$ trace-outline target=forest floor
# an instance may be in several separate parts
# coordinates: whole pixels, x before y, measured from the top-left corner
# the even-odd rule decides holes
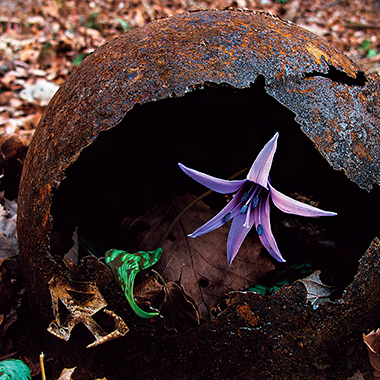
[[[26,152],[34,131],[50,99],[76,66],[80,64],[87,55],[106,42],[124,33],[160,18],[198,9],[222,9],[230,7],[271,12],[295,23],[324,38],[360,66],[363,71],[380,74],[380,0],[216,0],[131,0],[127,1],[111,0],[31,0],[27,1],[3,0],[1,4],[0,19],[0,159],[1,180],[0,188],[3,192],[3,208],[0,218],[0,231],[2,238],[0,245],[0,360],[17,356],[17,343],[10,336],[11,326],[17,322],[17,311],[23,300],[24,290],[22,283],[9,266],[2,266],[4,260],[17,253],[17,241],[15,221],[18,184]],[[27,358],[22,358],[32,367],[34,376],[39,373],[38,363],[33,363]],[[3,213],[7,213],[7,224],[2,223]],[[6,226],[8,240],[4,235]]]

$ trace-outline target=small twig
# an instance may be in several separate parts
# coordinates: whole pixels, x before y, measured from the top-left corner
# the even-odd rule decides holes
[[[167,287],[167,283],[166,282],[160,273],[153,269],[150,269],[153,274],[156,275],[161,282],[164,287]]]
[[[212,193],[213,193],[213,190],[208,190],[195,199],[182,210],[173,221],[168,228],[162,238],[159,244],[159,247],[162,247],[163,244],[167,238],[170,234],[175,225],[182,216],[194,205]],[[228,180],[232,180],[249,170],[250,167],[246,167],[233,175],[233,176],[229,177]]]
[[[43,352],[41,352],[40,357],[39,356],[40,360],[41,376],[42,380],[46,380],[46,377],[44,363],[44,356],[45,356]]]
[[[380,29],[380,25],[370,25],[359,23],[353,23],[351,24],[346,24],[345,27],[351,29],[358,29],[356,30],[363,29]]]

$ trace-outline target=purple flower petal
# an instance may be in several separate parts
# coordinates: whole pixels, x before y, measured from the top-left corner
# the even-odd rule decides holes
[[[274,155],[277,147],[277,141],[279,133],[277,132],[271,140],[266,144],[257,157],[254,162],[247,176],[247,179],[260,185],[267,189],[268,189],[268,182],[269,172],[271,168],[273,160]]]
[[[239,207],[240,199],[241,195],[242,197],[243,190],[241,189],[225,207],[215,216],[188,236],[194,238],[202,235],[218,228],[226,223],[225,218],[228,213],[231,213],[229,220],[233,218],[235,215],[240,213],[240,205]]]
[[[251,227],[244,227],[246,219],[246,214],[239,214],[234,217],[230,230],[228,237],[227,244],[227,260],[230,267],[232,262],[237,254],[246,236],[254,223],[250,223]]]
[[[267,250],[271,256],[280,262],[285,262],[285,261],[280,252],[271,230],[270,219],[269,193],[266,199],[261,199],[258,207],[254,209],[254,217],[256,228],[260,225],[262,226],[262,233],[259,237],[263,245]]]
[[[269,187],[273,202],[277,208],[286,213],[310,217],[323,216],[333,216],[338,213],[325,211],[317,208],[295,200],[283,194],[275,189],[269,183]]]
[[[234,181],[220,179],[189,168],[180,163],[179,164],[180,168],[189,176],[198,182],[212,190],[224,194],[230,194],[236,192],[247,180],[232,180]]]

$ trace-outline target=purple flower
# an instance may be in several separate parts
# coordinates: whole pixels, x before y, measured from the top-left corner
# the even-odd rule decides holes
[[[227,242],[227,258],[230,266],[236,256],[246,236],[254,225],[263,245],[274,258],[281,262],[285,262],[279,250],[271,230],[269,200],[270,196],[274,204],[277,208],[286,213],[310,217],[323,216],[333,216],[337,213],[324,211],[293,199],[279,192],[270,184],[269,173],[277,146],[278,132],[274,137],[266,144],[255,160],[245,180],[227,180],[219,179],[189,168],[179,163],[180,168],[190,177],[212,190],[224,194],[236,193],[233,198],[217,215],[188,236],[194,238],[218,228],[232,219],[232,223]]]

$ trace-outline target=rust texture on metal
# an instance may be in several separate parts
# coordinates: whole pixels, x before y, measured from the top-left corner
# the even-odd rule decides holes
[[[380,287],[380,239],[375,239],[361,260],[358,272],[340,300],[323,305],[316,309],[308,302],[306,288],[299,282],[281,289],[271,297],[263,297],[255,293],[237,292],[231,293],[226,310],[216,318],[198,328],[176,335],[164,331],[160,318],[144,323],[123,307],[123,294],[117,286],[110,272],[94,257],[87,257],[78,269],[84,275],[93,274],[92,279],[107,296],[108,308],[112,309],[126,321],[131,328],[126,337],[104,345],[100,355],[87,349],[86,344],[92,339],[83,333],[76,332],[76,339],[72,338],[67,342],[56,338],[45,331],[40,332],[45,350],[56,352],[57,372],[65,365],[77,365],[77,376],[82,379],[91,379],[104,376],[112,378],[132,377],[136,379],[191,379],[206,378],[275,380],[310,379],[328,380],[345,379],[359,368],[362,372],[371,371],[366,347],[363,342],[362,333],[364,326],[378,326]],[[87,358],[78,365],[78,358]]]
[[[67,168],[74,164],[84,149],[94,143],[102,131],[115,127],[135,105],[184,95],[209,83],[217,85],[224,84],[240,89],[248,88],[260,76],[265,77],[265,91],[294,113],[297,121],[318,150],[336,170],[343,170],[350,179],[366,190],[380,183],[379,163],[379,81],[376,76],[364,75],[354,63],[322,39],[295,25],[266,13],[227,10],[192,12],[156,21],[126,34],[104,45],[86,59],[70,76],[53,98],[35,133],[24,168],[19,196],[18,230],[21,262],[31,304],[45,328],[53,319],[48,283],[52,278],[63,274],[74,281],[91,281],[97,284],[110,309],[126,321],[131,330],[125,337],[110,343],[101,359],[83,363],[82,378],[127,374],[136,378],[235,378],[240,370],[239,378],[274,379],[291,379],[294,373],[321,379],[344,378],[350,370],[351,353],[364,360],[365,347],[360,347],[362,332],[353,329],[360,324],[362,330],[375,328],[375,316],[379,314],[379,241],[375,240],[362,261],[360,270],[341,300],[314,310],[306,302],[306,295],[301,283],[285,289],[269,299],[239,294],[232,298],[225,313],[197,329],[175,337],[167,335],[159,325],[159,319],[143,325],[129,312],[122,294],[106,268],[95,260],[85,260],[78,272],[66,267],[61,258],[51,255],[53,193],[65,178]],[[60,350],[63,365],[77,365],[76,358],[91,355],[82,351],[83,342],[76,340],[64,342],[46,333],[46,349]],[[332,79],[334,69],[344,77],[340,82]],[[333,351],[325,352],[323,344],[329,341]],[[356,303],[367,306],[366,310],[356,307]],[[335,323],[343,317],[346,324]]]

